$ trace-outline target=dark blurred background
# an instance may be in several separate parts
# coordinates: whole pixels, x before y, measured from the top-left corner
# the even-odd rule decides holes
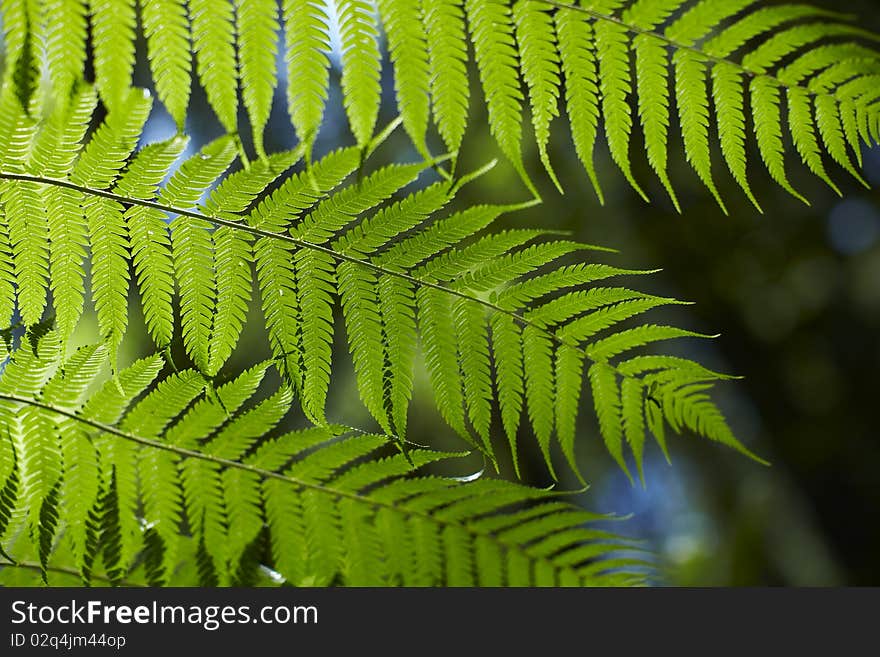
[[[632,145],[635,175],[653,199],[646,205],[626,184],[600,140],[595,158],[607,201],[601,207],[571,147],[565,120],[557,120],[551,153],[566,195],[559,195],[539,166],[528,126],[524,141],[529,169],[544,195],[544,205],[504,218],[503,225],[553,227],[571,231],[578,239],[619,249],[618,255],[603,255],[600,261],[634,269],[663,268],[661,273],[626,283],[696,303],[652,316],[694,330],[722,335],[714,341],[691,341],[674,347],[714,368],[746,378],[719,386],[717,397],[739,438],[773,465],[766,468],[718,445],[688,437],[671,439],[671,466],[653,443],[646,451],[646,486],[630,484],[601,446],[588,395],[582,401],[578,454],[591,488],[577,498],[589,508],[633,517],[614,528],[642,539],[659,555],[658,583],[677,585],[880,585],[880,437],[876,378],[880,357],[880,194],[862,187],[835,166],[829,169],[844,192],[843,199],[805,171],[789,143],[787,165],[792,184],[811,200],[808,207],[772,183],[750,141],[751,185],[765,212],[760,215],[733,182],[715,146],[714,175],[730,212],[725,216],[685,162],[679,135],[670,135],[670,172],[683,208],[677,215],[644,157],[638,127]],[[344,341],[339,339],[330,416],[350,424],[370,425],[351,378]],[[509,165],[503,163],[460,195],[460,203],[525,200],[527,193]],[[432,444],[455,444],[435,413],[424,372],[419,372],[411,422],[411,439]],[[472,120],[460,162],[461,171],[477,168],[499,151],[486,130],[478,87],[472,86]],[[259,310],[255,307],[241,344],[224,372],[230,374],[267,355]],[[317,148],[320,153],[352,141],[335,85]],[[221,131],[199,88],[194,90],[187,130],[194,138],[190,153]],[[267,134],[269,152],[296,144],[280,92]],[[372,164],[419,159],[399,130],[373,159]],[[173,123],[158,103],[144,138],[147,143],[174,134]],[[542,486],[551,482],[534,449],[522,448],[526,479]],[[863,0],[846,4],[867,27],[880,30],[880,4]],[[124,345],[129,357],[150,349],[132,305],[132,329]],[[874,186],[880,185],[880,148],[864,152],[865,176]],[[393,119],[393,88],[386,61],[384,123]],[[94,317],[83,322],[80,339],[94,339]],[[140,67],[136,83],[147,87],[150,76]],[[572,479],[561,481],[561,488],[577,489]]]

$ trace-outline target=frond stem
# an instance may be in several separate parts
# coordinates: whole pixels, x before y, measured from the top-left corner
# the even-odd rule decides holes
[[[78,185],[67,180],[24,174],[4,172],[0,171],[0,180],[14,180],[60,187],[116,201],[125,205],[136,205],[211,223],[218,226],[227,227],[261,237],[283,241],[301,248],[309,249],[326,254],[337,260],[356,264],[381,274],[391,275],[418,286],[433,289],[480,305],[492,311],[506,315],[512,318],[523,326],[532,328],[547,336],[557,344],[569,347],[583,353],[586,359],[592,363],[600,362],[590,357],[586,349],[575,341],[565,339],[541,325],[524,317],[519,313],[506,309],[491,302],[446,286],[419,278],[410,274],[386,268],[366,260],[342,253],[328,247],[283,234],[265,230],[242,223],[209,215],[194,211],[172,207],[154,201],[131,198],[111,192]],[[603,360],[602,362],[612,368],[621,378],[634,379],[639,378],[622,372],[614,365]],[[523,204],[524,208],[535,205],[539,202],[534,199]]]
[[[6,562],[0,563],[0,568],[18,568],[30,570],[53,572],[73,576],[81,579],[82,575],[77,569],[60,566],[49,566],[43,567],[38,563],[26,561],[16,561],[14,562]],[[92,573],[90,578],[109,583],[114,582],[110,578],[99,573]],[[127,580],[121,580],[121,586],[142,587],[145,585]]]
[[[800,84],[791,85],[785,82],[775,75],[753,70],[731,59],[714,55],[707,53],[695,45],[690,45],[679,42],[651,29],[647,29],[634,25],[614,16],[607,15],[592,9],[553,0],[539,0],[545,4],[563,10],[567,9],[585,14],[594,19],[615,24],[634,34],[646,35],[655,38],[673,49],[689,51],[715,63],[724,63],[732,66],[742,73],[752,78],[761,76],[772,79],[783,88],[797,88],[802,89],[810,96],[816,96],[825,95],[834,96],[834,94],[826,91],[822,92],[815,92]],[[845,19],[849,15],[840,14],[841,19]]]
[[[279,480],[300,488],[312,490],[337,498],[347,499],[376,508],[384,508],[394,512],[411,517],[418,517],[440,526],[464,529],[474,536],[482,536],[494,542],[503,550],[519,552],[529,561],[553,563],[546,557],[530,555],[523,546],[506,543],[493,534],[477,531],[466,524],[436,516],[426,512],[409,509],[384,501],[310,482],[298,478],[237,461],[139,436],[115,427],[84,417],[73,411],[55,406],[36,399],[0,392],[0,400],[22,404],[47,411],[81,423],[95,430],[150,448],[167,451],[184,458],[191,458],[208,462],[226,468],[230,468],[249,472],[262,478]],[[78,572],[62,569],[62,572],[69,572],[78,576]],[[617,537],[620,547],[624,547],[624,543]],[[555,497],[556,493],[548,493],[547,497]],[[29,564],[22,567],[33,567]]]

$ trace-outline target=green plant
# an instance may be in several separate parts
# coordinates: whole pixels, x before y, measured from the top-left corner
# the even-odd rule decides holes
[[[667,169],[670,123],[680,127],[687,160],[723,208],[712,177],[709,130],[717,129],[723,156],[734,178],[757,206],[745,176],[748,113],[760,153],[773,180],[798,197],[785,176],[781,95],[787,100],[786,123],[802,162],[831,185],[823,154],[858,177],[851,155],[880,131],[876,52],[861,43],[875,38],[830,12],[793,4],[751,10],[751,0],[646,0],[567,4],[529,0],[393,0],[332,2],[250,0],[149,0],[139,5],[155,89],[181,134],[137,149],[152,106],[150,95],[132,87],[137,8],[126,0],[5,1],[2,5],[6,48],[0,111],[0,316],[9,317],[9,359],[0,382],[0,537],[9,565],[0,571],[4,582],[68,571],[86,581],[220,584],[283,581],[295,584],[600,584],[640,582],[643,561],[619,555],[634,546],[583,524],[597,519],[543,491],[488,477],[474,482],[414,474],[419,468],[457,456],[414,446],[406,428],[416,368],[425,367],[439,414],[492,471],[498,469],[496,424],[505,434],[516,471],[523,413],[553,478],[557,448],[577,476],[576,421],[586,380],[605,446],[626,472],[626,444],[640,473],[646,433],[666,451],[665,428],[698,434],[747,453],[708,394],[716,382],[730,378],[679,356],[658,354],[654,343],[699,333],[635,320],[641,314],[679,301],[604,283],[612,278],[656,273],[625,270],[592,260],[606,249],[563,239],[546,230],[491,229],[500,216],[541,202],[520,155],[524,104],[529,106],[539,159],[558,187],[550,159],[550,125],[563,99],[577,153],[601,197],[591,156],[601,120],[611,155],[631,185],[644,196],[630,169],[629,140],[637,119],[644,131],[648,161],[678,207]],[[458,172],[457,153],[468,140],[468,44],[473,48],[493,136],[534,197],[511,205],[457,207],[456,194],[488,171]],[[332,345],[343,324],[360,397],[380,433],[349,430],[325,412],[333,378]],[[343,101],[356,145],[312,157],[329,89],[330,10],[340,26]],[[279,19],[284,28],[288,111],[301,143],[292,151],[267,154],[262,144],[277,80],[275,65]],[[226,134],[181,163],[191,75],[196,74]],[[239,342],[249,308],[258,299],[273,360],[229,379],[223,369]],[[134,287],[153,346],[164,353],[128,366],[118,363]],[[379,20],[387,36],[400,118],[376,135],[381,100]],[[369,159],[401,122],[423,161],[372,168]],[[89,297],[95,309],[101,344],[72,350],[70,343]],[[312,428],[273,435],[296,400]],[[261,399],[256,390],[268,370],[278,374],[278,390]],[[240,91],[254,152],[238,133]],[[193,369],[178,370],[170,355],[177,339]],[[431,118],[449,155],[432,155]],[[90,32],[95,84],[84,80]]]

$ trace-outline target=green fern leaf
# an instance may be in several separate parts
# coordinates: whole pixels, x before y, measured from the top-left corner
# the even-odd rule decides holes
[[[632,41],[636,56],[636,77],[639,105],[639,113],[644,133],[648,160],[669,194],[676,209],[680,212],[680,207],[667,172],[667,150],[669,119],[669,94],[666,69],[666,50],[663,42],[647,34],[640,34]]]
[[[378,281],[375,272],[361,265],[350,262],[342,262],[338,268],[338,289],[345,319],[346,329],[355,371],[360,398],[368,410],[384,430],[390,433],[391,427],[385,405],[384,382],[385,361],[384,357],[382,317],[379,310]]]
[[[301,366],[302,386],[301,393],[303,409],[312,421],[318,424],[325,423],[324,409],[330,378],[333,332],[332,303],[336,288],[333,259],[325,253],[304,249],[294,253],[294,266],[298,293],[302,362]]]
[[[602,111],[605,122],[605,132],[612,158],[620,168],[627,180],[639,195],[648,199],[635,180],[631,171],[629,149],[632,121],[628,105],[628,98],[631,91],[631,77],[629,69],[628,42],[625,28],[614,23],[598,22],[594,27],[599,71],[599,81],[602,97]]]
[[[408,406],[412,395],[413,383],[413,371],[416,353],[417,336],[415,314],[416,299],[412,283],[390,275],[382,275],[378,282],[378,293],[382,318],[383,336],[382,344],[385,353],[386,369],[383,379],[383,389],[388,388],[388,401],[395,434],[400,437],[406,436]]]
[[[437,217],[463,184],[490,167],[486,167],[458,182],[441,182],[413,194],[399,193],[425,169],[425,164],[387,166],[332,195],[331,191],[362,163],[358,147],[334,152],[297,175],[281,176],[299,157],[303,149],[267,156],[218,181],[237,153],[234,137],[222,138],[182,165],[159,190],[158,186],[183,144],[180,139],[149,147],[142,156],[128,157],[138,132],[131,127],[138,113],[112,114],[76,160],[76,137],[47,179],[36,175],[3,184],[18,190],[21,181],[37,190],[68,190],[77,201],[64,212],[88,208],[123,249],[116,261],[156,259],[152,327],[164,347],[173,333],[173,289],[180,288],[181,331],[187,353],[203,376],[215,378],[237,345],[252,292],[251,263],[255,265],[272,355],[312,421],[324,424],[338,303],[341,307],[361,399],[386,433],[403,438],[414,384],[413,375],[421,351],[438,409],[454,430],[490,456],[495,398],[511,450],[515,452],[523,403],[547,464],[551,464],[554,431],[567,461],[573,465],[577,386],[585,366],[607,361],[662,339],[697,335],[680,329],[632,322],[643,312],[675,301],[619,287],[595,287],[596,282],[631,272],[601,264],[558,262],[581,251],[603,250],[573,241],[547,239],[542,231],[523,229],[494,232],[484,230],[503,212],[529,206],[481,206]],[[228,525],[226,504],[191,514],[194,521],[207,523],[213,537],[200,549],[219,578],[247,577],[250,549],[259,538],[254,527],[239,534],[229,554],[214,546]],[[43,166],[65,121],[54,118],[36,133],[12,110],[0,124],[0,139],[34,145],[7,150],[11,166]],[[129,507],[139,491],[130,454],[120,454],[117,465],[118,495]],[[617,376],[636,379],[644,388],[665,383],[694,369],[677,362],[664,372],[638,371]],[[192,421],[209,435],[224,425],[225,403],[195,413]],[[176,554],[183,548],[173,535],[154,529],[149,550]],[[130,257],[124,252],[142,212],[150,214],[136,252]],[[126,526],[123,552],[129,561],[146,539]],[[171,582],[174,559],[151,563],[151,577]],[[149,104],[134,90],[129,101],[135,109]],[[223,489],[216,475],[201,485],[207,490]],[[170,272],[166,216],[171,216]],[[127,295],[117,290],[111,298],[118,304]],[[76,191],[56,176],[75,181]],[[694,417],[712,410],[701,404]],[[254,481],[240,480],[253,491]]]
[[[814,174],[823,180],[840,196],[840,190],[827,174],[821,156],[820,148],[817,140],[811,105],[811,100],[807,92],[799,88],[788,88],[788,107],[789,125],[793,141],[802,159]]]
[[[622,13],[621,20],[626,23],[635,25],[644,30],[651,30],[663,23],[679,8],[685,4],[685,0],[637,0]]]
[[[555,385],[555,414],[556,434],[562,451],[574,472],[579,472],[575,454],[576,422],[583,378],[584,353],[567,345],[561,345],[556,354],[554,375]]]
[[[434,120],[448,150],[456,153],[460,148],[467,124],[469,101],[469,89],[467,67],[468,57],[466,41],[464,13],[461,0],[422,0],[421,5],[430,64],[430,86]]]
[[[554,426],[554,388],[553,343],[549,337],[530,325],[523,330],[523,367],[525,378],[525,393],[528,415],[546,463],[550,469],[551,475],[556,478],[551,459],[550,443]]]
[[[868,183],[861,177],[855,169],[848,153],[845,139],[841,125],[841,115],[840,108],[832,96],[819,95],[815,99],[816,123],[825,145],[829,153],[836,162],[847,171],[863,185],[869,187]]]
[[[4,475],[4,483],[0,491],[0,540],[2,540],[13,518],[21,485],[17,455],[14,443],[7,439],[4,443],[4,468],[8,470]],[[4,549],[0,543],[0,555],[13,564],[15,561]]]
[[[744,104],[741,74],[733,65],[725,62],[720,62],[712,68],[712,90],[717,119],[720,143],[722,152],[731,174],[757,209],[761,211],[760,206],[754,196],[748,183],[746,162]]]
[[[104,103],[111,111],[120,105],[130,87],[135,61],[135,37],[137,22],[135,4],[134,0],[90,0],[91,23],[96,85]]]
[[[751,40],[773,30],[779,26],[792,21],[807,18],[827,18],[836,17],[835,13],[806,5],[787,4],[787,5],[760,8],[735,22],[706,41],[702,50],[711,56],[722,58],[728,56]],[[740,8],[738,4],[730,8],[735,11]]]
[[[190,94],[190,79],[192,68],[192,57],[190,47],[190,26],[187,17],[187,8],[182,0],[139,0],[144,32],[147,40],[148,56],[158,96],[176,123],[179,132],[182,131]]]
[[[17,93],[4,95],[11,99],[17,97],[18,102],[25,102],[30,95],[31,80],[26,79],[33,74],[31,58],[32,41],[35,35],[31,31],[31,27],[28,14],[28,4],[22,0],[4,0],[0,5],[3,17],[4,55],[4,68],[3,79],[4,87],[11,83]]]
[[[128,270],[129,250],[127,228],[123,219],[124,208],[118,202],[95,197],[85,199],[83,206],[93,258],[92,269],[92,294],[98,316],[99,330],[114,354],[127,327],[128,311]],[[109,186],[135,147],[151,105],[148,99],[132,90],[118,114],[111,114],[86,147],[72,174],[72,181],[81,186],[101,189]]]
[[[487,105],[489,126],[502,151],[512,164],[530,190],[537,196],[537,191],[525,170],[521,153],[521,118],[523,95],[520,89],[517,51],[510,8],[499,0],[464,0],[476,59]]]
[[[388,48],[394,68],[395,87],[398,105],[405,129],[419,152],[426,158],[430,157],[426,142],[430,108],[429,104],[431,83],[426,30],[421,20],[420,3],[409,0],[378,0],[377,4],[388,40]]]
[[[576,153],[584,166],[600,201],[604,204],[604,199],[593,162],[593,153],[598,129],[599,109],[599,91],[597,67],[592,25],[584,13],[560,8],[555,15],[557,36],[562,69],[564,73],[566,105],[571,122],[571,127]]]
[[[253,141],[258,154],[264,156],[264,129],[269,119],[274,91],[277,83],[276,72],[276,37],[279,27],[277,16],[278,10],[277,3],[271,0],[236,0],[239,69],[243,101],[248,113],[253,133]]]
[[[589,376],[594,404],[599,422],[600,431],[608,451],[624,472],[629,476],[628,470],[623,453],[623,435],[621,411],[620,390],[615,372],[608,364],[597,362],[589,368]]]
[[[640,478],[644,483],[643,461],[645,430],[643,387],[637,379],[629,378],[623,378],[621,382],[620,396],[621,402],[621,413],[625,438],[633,454]]]
[[[38,530],[43,506],[62,476],[58,433],[41,418],[34,408],[19,409],[5,400],[0,407],[0,419],[5,425],[5,433],[12,442],[12,451],[17,457],[20,472],[19,479],[22,485],[19,497],[26,511],[25,517],[31,530]],[[14,353],[4,368],[3,378],[0,382],[0,392],[38,398],[42,388],[49,379],[60,355],[60,342],[54,334],[35,343],[30,340]]]
[[[550,122],[559,115],[558,102],[560,94],[560,60],[555,39],[552,18],[549,12],[550,5],[530,0],[519,0],[513,7],[513,16],[516,28],[516,36],[520,52],[522,76],[529,89],[529,97],[532,114],[532,120],[541,162],[556,186],[561,190],[560,184],[551,165],[547,149],[550,136]]]
[[[742,66],[753,73],[762,74],[766,72],[786,56],[799,49],[825,38],[839,36],[859,36],[875,40],[876,36],[867,31],[852,25],[819,22],[810,24],[799,25],[776,33],[742,58]]]
[[[217,295],[213,316],[207,373],[211,375],[215,375],[233,352],[245,322],[252,291],[251,272],[252,250],[250,241],[240,233],[229,227],[219,227],[213,236],[216,273]]]
[[[808,78],[809,89],[817,93],[826,93],[835,85],[846,81],[851,76],[844,72],[852,71],[854,66],[860,71],[871,70],[871,63],[877,58],[877,53],[861,45],[852,43],[831,43],[806,52],[778,71],[777,76],[785,85],[798,85]]]
[[[485,308],[479,305],[464,299],[455,299],[452,304],[452,316],[456,331],[464,395],[470,421],[477,434],[482,440],[488,454],[494,458],[489,432],[491,421],[491,407],[493,396],[490,368],[489,348]]]
[[[113,468],[106,487],[98,505],[95,524],[100,528],[100,541],[95,543],[96,548],[100,550],[109,581],[113,584],[120,584],[126,568],[124,548],[123,527],[119,510],[119,499],[117,493],[117,482],[115,468]]]
[[[307,145],[306,152],[310,152],[322,121],[329,80],[329,61],[326,54],[330,49],[330,39],[325,6],[310,0],[282,0],[282,10],[285,35],[287,74],[288,81],[287,90],[288,109],[292,122],[301,142]]]
[[[371,256],[390,243],[394,249],[400,242],[394,243],[395,238],[422,224],[451,201],[455,191],[450,189],[447,183],[435,183],[435,184],[375,213],[350,229],[333,243],[333,248],[341,252],[365,256]]]
[[[178,486],[172,483],[175,473],[175,461],[163,453],[147,454],[141,459],[131,444],[118,441],[111,444],[110,450],[116,475],[118,503],[125,512],[119,515],[120,535],[120,561],[126,565],[138,550],[140,531],[134,511],[142,490],[145,509],[160,536],[165,537],[168,548],[174,550],[173,537],[181,516]],[[153,439],[161,435],[168,424],[192,402],[204,389],[204,379],[192,371],[187,371],[165,379],[146,397],[138,403],[127,413],[121,426],[127,431]]]
[[[643,346],[656,341],[682,337],[709,337],[692,332],[668,326],[645,325],[617,333],[594,343],[586,351],[593,360],[604,361],[639,346]]]
[[[736,15],[753,4],[758,0],[704,0],[691,6],[664,31],[664,36],[671,40],[684,45],[691,45],[707,36],[710,32],[724,21]]]
[[[59,497],[61,481],[57,480],[41,503],[39,513],[39,520],[37,528],[40,566],[43,582],[48,585],[47,572],[49,557],[53,549],[54,538],[59,519],[58,515]]]
[[[657,273],[653,271],[625,270],[598,263],[579,263],[574,265],[565,265],[547,273],[524,279],[503,289],[494,296],[494,302],[507,310],[525,310],[534,301],[563,289],[600,281],[620,275],[639,275]]]
[[[84,216],[79,208],[80,196],[70,190],[50,189],[46,191],[48,206],[60,209],[54,220],[49,222],[50,258],[50,283],[57,326],[63,335],[71,335],[82,312],[84,293],[84,276],[83,265],[86,255],[87,234]],[[65,115],[66,129],[55,144],[54,156],[42,163],[44,174],[61,178],[71,167],[76,150],[88,127],[96,101],[94,90],[84,86],[72,101],[69,114]]]
[[[381,93],[380,84],[380,56],[378,44],[378,30],[370,4],[364,0],[339,0],[337,5],[342,52],[343,71],[341,80],[344,102],[353,134],[359,146],[366,147],[372,138],[378,114]]]
[[[61,441],[61,459],[66,464],[61,497],[64,508],[63,512],[69,527],[72,554],[78,562],[84,562],[88,549],[88,524],[89,512],[97,502],[100,492],[100,470],[97,451],[85,432],[76,427],[65,434],[65,439]]]
[[[417,293],[419,325],[425,362],[431,382],[435,400],[438,409],[446,422],[461,436],[471,440],[465,425],[464,404],[457,353],[454,327],[451,310],[451,301],[448,296],[432,288],[420,287]]]
[[[314,244],[320,244],[330,241],[336,232],[344,228],[361,214],[377,206],[403,187],[414,181],[425,168],[425,163],[405,165],[393,165],[381,169],[357,184],[351,186],[322,202],[291,229],[291,234],[301,240]]]
[[[161,347],[167,347],[171,342],[174,330],[173,313],[174,276],[170,236],[165,215],[161,211],[134,204],[124,211],[135,274],[140,291],[146,324],[150,334],[156,344]],[[186,140],[176,137],[169,140],[144,147],[133,160],[117,185],[116,192],[134,198],[148,199],[155,196],[157,187],[186,146]]]
[[[189,354],[199,369],[208,372],[211,368],[209,349],[214,307],[216,284],[213,253],[214,246],[209,223],[182,216],[171,221],[171,238],[175,272],[180,289],[181,324],[184,343]],[[159,200],[185,208],[194,204],[204,192],[227,168],[235,156],[235,146],[230,138],[221,138],[208,145],[197,156],[185,161],[163,189]]]
[[[507,211],[517,210],[519,206],[475,206],[463,211],[456,213],[445,219],[439,220],[415,234],[402,239],[384,252],[377,255],[374,260],[378,265],[390,268],[410,269],[439,254],[448,247],[462,242],[491,224],[496,219]]]
[[[700,178],[715,198],[722,210],[727,214],[726,207],[719,194],[711,175],[711,161],[708,138],[708,123],[709,119],[708,98],[705,81],[705,65],[703,60],[691,51],[681,50],[674,55],[676,96],[686,154],[688,160]]]
[[[517,436],[523,405],[524,388],[523,384],[522,341],[521,330],[517,323],[508,316],[497,313],[491,316],[492,343],[498,404],[500,408],[503,427],[508,440],[516,474],[520,475],[517,447]]]
[[[87,16],[86,3],[82,0],[46,0],[42,7],[45,24],[45,43],[49,77],[51,81],[53,94],[59,98],[66,98],[74,84],[80,79],[86,56]]]
[[[129,248],[122,206],[108,201],[96,200],[84,208],[87,217],[89,237],[93,259],[91,288],[101,333],[113,352],[117,349],[126,330],[128,317],[128,287],[129,279],[128,268]]]
[[[208,101],[226,132],[236,133],[238,109],[234,14],[233,4],[229,2],[213,2],[209,0],[188,0],[192,37],[192,48],[195,55],[197,74],[205,90]]]
[[[292,263],[292,246],[264,236],[256,241],[255,258],[264,315],[274,356],[281,364],[281,372],[298,387],[302,386],[299,364],[300,349],[296,278]],[[290,178],[274,193],[259,204],[250,221],[262,228],[278,231],[286,230],[288,220],[295,217],[339,184],[358,164],[358,155],[354,149],[335,152],[313,165],[308,175],[301,174]]]
[[[877,132],[877,110],[870,102],[878,69],[876,51],[864,44],[877,37],[834,12],[804,5],[757,6],[750,0],[623,0],[571,4],[538,0],[441,0],[417,3],[389,0],[375,2],[345,0],[329,5],[303,0],[283,0],[288,109],[307,156],[320,129],[329,89],[330,24],[340,26],[342,99],[359,148],[370,147],[381,101],[378,23],[385,27],[401,119],[417,150],[427,157],[426,130],[431,113],[447,149],[457,154],[468,123],[468,48],[473,47],[494,138],[537,198],[537,191],[525,175],[521,144],[525,81],[538,156],[556,182],[550,165],[549,132],[563,94],[577,152],[601,198],[592,160],[600,114],[612,157],[637,192],[630,141],[636,111],[630,105],[632,95],[646,136],[648,160],[671,196],[672,183],[667,174],[668,91],[663,83],[670,52],[676,75],[679,116],[687,158],[714,196],[708,135],[717,126],[725,159],[739,185],[752,197],[745,177],[743,87],[746,80],[762,108],[750,108],[766,122],[757,141],[772,178],[789,189],[783,166],[779,95],[798,97],[804,91],[839,101],[832,120],[830,101],[822,101],[830,144],[818,139],[820,150],[855,171],[833,136],[839,130],[860,165],[860,144]],[[227,133],[237,130],[238,85],[251,122],[257,154],[264,156],[263,134],[278,81],[275,69],[277,6],[266,0],[141,0],[140,5],[154,85],[181,131],[186,116],[194,55],[198,79]],[[7,57],[4,77],[18,100],[36,110],[48,106],[43,88],[66,94],[75,83],[86,54],[86,34],[91,30],[98,90],[107,108],[118,109],[131,83],[134,58],[134,6],[128,0],[48,0],[48,4],[7,0],[2,6]],[[807,167],[818,172],[814,148],[803,141],[811,128],[799,123],[800,153],[809,153]],[[712,117],[704,84],[707,73],[712,79],[716,113]],[[40,305],[25,294],[32,312]]]
[[[761,155],[773,179],[787,191],[795,197],[807,203],[806,199],[795,190],[788,181],[785,171],[780,123],[779,90],[778,84],[768,77],[754,77],[750,85],[752,114],[754,122],[754,129]]]
[[[49,264],[49,224],[44,200],[35,185],[27,183],[16,185],[6,182],[0,190],[0,201],[3,205],[5,221],[8,225],[8,238],[11,251],[14,276],[18,294],[18,305],[23,322],[27,325],[36,324],[40,320],[46,305],[46,291],[48,286]],[[30,121],[19,111],[19,117],[11,138],[26,145],[31,136]],[[18,149],[14,149],[4,164],[10,170],[25,170],[25,162],[15,162]]]

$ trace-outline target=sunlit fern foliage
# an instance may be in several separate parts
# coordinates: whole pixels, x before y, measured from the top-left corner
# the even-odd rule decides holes
[[[497,435],[505,434],[516,473],[522,450],[536,451],[554,479],[563,460],[583,482],[576,456],[580,409],[590,406],[606,449],[624,471],[641,470],[647,436],[666,451],[666,429],[700,435],[747,453],[709,393],[724,376],[657,346],[668,339],[709,337],[643,319],[641,315],[681,301],[636,291],[627,281],[656,273],[612,267],[606,249],[565,239],[548,226],[532,230],[497,227],[500,216],[541,202],[523,159],[523,123],[529,115],[538,157],[553,181],[551,133],[556,118],[568,119],[576,152],[601,198],[592,152],[600,140],[638,193],[630,152],[635,129],[642,128],[647,160],[678,207],[667,169],[672,134],[681,133],[685,158],[723,207],[712,176],[715,140],[734,179],[757,206],[746,179],[753,140],[770,176],[789,192],[785,149],[788,139],[809,169],[837,189],[824,167],[832,161],[856,176],[861,144],[879,140],[878,54],[869,45],[875,38],[841,16],[799,4],[763,7],[750,0],[604,0],[574,4],[532,0],[235,0],[0,0],[4,37],[0,124],[0,320],[8,340],[0,390],[0,544],[12,566],[0,566],[3,582],[47,581],[51,573],[110,583],[607,584],[639,581],[615,538],[584,526],[592,517],[542,491],[498,480]],[[455,197],[492,166],[466,173],[456,165],[471,121],[470,72],[479,78],[490,133],[525,183],[528,201],[465,206]],[[487,465],[486,479],[468,483],[415,472],[455,456],[414,447],[406,425],[420,367],[425,369],[439,415]],[[334,378],[333,345],[344,334],[362,401],[378,434],[342,428],[326,409]],[[239,343],[250,307],[259,307],[272,359],[229,381],[228,363]],[[154,107],[151,93],[132,86],[140,34],[158,98],[175,122],[177,135],[144,145],[142,131]],[[341,98],[355,142],[319,157],[314,152],[338,62]],[[184,159],[192,82],[200,84],[225,134]],[[135,297],[158,356],[126,365],[119,356]],[[266,153],[264,134],[276,96],[286,104],[299,144],[291,151]],[[401,122],[421,161],[373,167],[369,158]],[[390,62],[399,120],[378,130],[385,63]],[[76,349],[75,331],[89,305],[95,309],[101,344]],[[281,421],[295,405],[314,428],[289,433]],[[280,388],[266,398],[253,397],[267,371],[277,372]],[[165,363],[178,342],[189,363]]]
[[[444,213],[463,181],[440,181],[396,200],[392,196],[417,178],[429,163],[389,165],[344,186],[363,158],[355,147],[335,151],[300,173],[286,174],[300,153],[275,153],[223,178],[237,154],[235,139],[222,136],[182,163],[165,185],[159,185],[185,144],[179,136],[132,153],[149,108],[149,98],[134,90],[79,149],[96,94],[86,85],[74,95],[68,111],[51,115],[40,129],[10,98],[0,119],[0,147],[6,155],[0,175],[0,200],[6,229],[0,237],[10,248],[0,251],[8,277],[4,311],[11,321],[15,301],[26,326],[40,321],[51,294],[62,336],[71,333],[85,304],[84,256],[91,262],[90,290],[101,333],[113,360],[127,323],[131,262],[146,322],[157,348],[168,348],[177,329],[192,363],[207,377],[216,377],[238,342],[253,293],[259,295],[271,349],[286,380],[298,394],[304,413],[315,423],[326,424],[325,403],[331,380],[335,306],[340,306],[362,401],[385,432],[405,438],[416,356],[423,355],[439,411],[453,429],[495,460],[489,431],[496,406],[516,460],[516,441],[523,415],[527,416],[549,468],[553,434],[575,470],[575,431],[582,381],[587,374],[602,435],[612,455],[625,470],[624,443],[629,443],[640,469],[646,427],[664,445],[664,423],[743,449],[704,390],[722,376],[685,359],[639,353],[647,344],[699,334],[662,324],[621,324],[657,307],[681,302],[606,283],[622,275],[646,275],[595,262],[565,263],[565,257],[597,249],[571,240],[549,239],[542,230],[486,230],[509,207],[485,205]],[[275,190],[257,199],[270,184]]]
[[[216,388],[195,369],[169,373],[160,355],[141,359],[109,379],[105,345],[82,346],[62,362],[60,337],[52,332],[25,340],[0,378],[0,464],[0,536],[5,536],[2,555],[25,567],[0,569],[0,583],[26,583],[38,577],[54,581],[66,574],[76,574],[83,583],[204,585],[253,584],[261,580],[314,585],[599,585],[639,583],[644,562],[637,549],[607,532],[586,525],[600,519],[547,492],[492,478],[468,482],[417,473],[422,466],[463,456],[418,448],[404,454],[387,448],[390,438],[333,426],[290,431],[274,430],[288,413],[293,394],[285,385],[258,399],[254,395],[271,364],[261,363]],[[609,558],[625,548],[634,556]]]
[[[680,129],[686,159],[723,208],[713,172],[712,143],[716,139],[731,175],[757,207],[748,182],[746,156],[753,139],[769,175],[792,195],[804,198],[787,180],[784,146],[789,138],[807,168],[837,190],[825,167],[828,159],[856,176],[862,145],[876,142],[880,133],[880,53],[871,46],[878,39],[845,16],[802,4],[763,5],[755,0],[582,0],[578,2],[513,0],[207,0],[50,0],[6,0],[2,3],[7,49],[6,77],[30,88],[44,77],[49,92],[63,97],[79,77],[91,38],[97,90],[110,109],[123,105],[135,65],[134,37],[139,13],[157,94],[181,129],[186,119],[191,77],[197,78],[223,127],[231,134],[239,130],[239,93],[258,152],[263,154],[263,136],[276,88],[285,80],[289,116],[307,155],[317,135],[327,99],[334,42],[340,60],[342,99],[355,140],[363,148],[373,139],[381,100],[382,45],[387,45],[400,117],[416,148],[428,159],[433,124],[449,153],[459,151],[469,122],[469,59],[473,55],[488,114],[488,125],[501,150],[537,196],[522,161],[523,126],[527,110],[540,159],[555,182],[549,151],[552,122],[562,113],[570,123],[574,146],[601,198],[602,193],[592,157],[597,138],[603,132],[612,157],[634,189],[644,197],[643,186],[632,173],[630,143],[634,129],[642,128],[648,161],[677,208],[679,202],[667,172],[671,124]],[[277,71],[276,55],[283,42],[285,70]]]

